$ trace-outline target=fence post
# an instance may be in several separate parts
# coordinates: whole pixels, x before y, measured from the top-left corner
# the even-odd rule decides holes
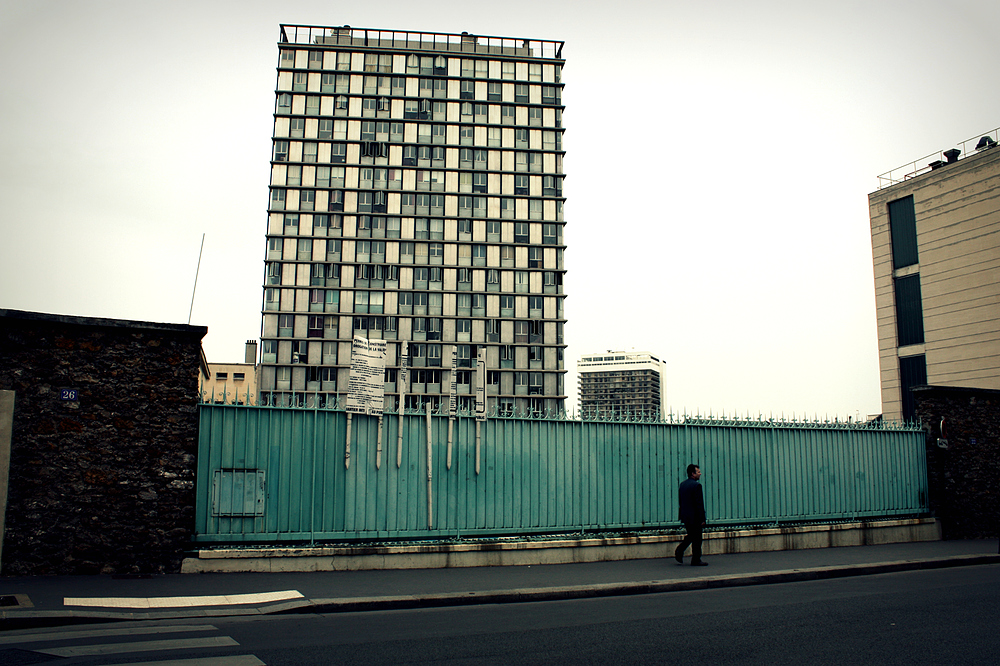
[[[15,391],[3,390],[0,394],[0,569],[3,562],[2,558],[3,540],[5,528],[5,521],[9,484],[10,458],[12,442],[13,418]]]

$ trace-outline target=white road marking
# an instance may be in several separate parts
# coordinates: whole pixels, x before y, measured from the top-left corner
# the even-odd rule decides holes
[[[61,648],[31,650],[35,652],[61,657],[92,656],[166,650],[207,648],[212,647],[238,646],[237,641],[227,636],[204,638],[162,640],[107,644],[72,646]]]
[[[304,598],[302,594],[296,590],[274,592],[226,595],[193,596],[183,597],[155,597],[139,598],[117,597],[79,598],[64,598],[64,606],[73,606],[117,608],[165,608],[253,604]]]
[[[141,627],[123,628],[117,627],[95,630],[79,630],[60,632],[55,632],[48,630],[20,633],[16,635],[6,634],[0,634],[0,645],[23,643],[42,642],[111,636],[127,636],[149,634],[176,633],[202,631],[218,631],[214,625],[181,625],[150,627]]]
[[[119,664],[116,666],[266,666],[266,664],[252,655],[236,655],[234,656],[219,657],[197,658],[177,660],[135,662],[124,664]]]

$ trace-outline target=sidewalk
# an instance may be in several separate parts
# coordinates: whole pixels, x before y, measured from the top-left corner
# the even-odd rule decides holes
[[[706,556],[707,567],[679,566],[672,558],[528,566],[293,573],[241,573],[140,576],[18,577],[0,579],[0,628],[30,624],[58,624],[91,620],[98,621],[206,617],[287,612],[336,612],[550,600],[779,583],[920,569],[1000,563],[997,539],[970,541],[943,541]]]

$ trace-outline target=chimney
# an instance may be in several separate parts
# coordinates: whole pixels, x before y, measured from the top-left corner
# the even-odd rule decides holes
[[[943,155],[945,156],[949,164],[956,162],[961,152],[959,149],[954,149],[954,148],[947,151],[944,151]]]
[[[256,364],[257,354],[257,342],[253,340],[249,340],[246,342],[245,357],[245,363],[250,364]]]

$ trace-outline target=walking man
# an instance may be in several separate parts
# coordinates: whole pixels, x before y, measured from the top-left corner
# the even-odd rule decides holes
[[[706,562],[702,561],[702,533],[706,520],[706,515],[702,489],[699,480],[702,474],[700,468],[694,464],[690,464],[687,468],[688,479],[680,484],[679,491],[679,519],[684,524],[686,531],[686,536],[675,551],[675,559],[679,564],[683,564],[683,555],[689,544],[692,549],[692,558],[690,564],[694,566],[707,566]]]

